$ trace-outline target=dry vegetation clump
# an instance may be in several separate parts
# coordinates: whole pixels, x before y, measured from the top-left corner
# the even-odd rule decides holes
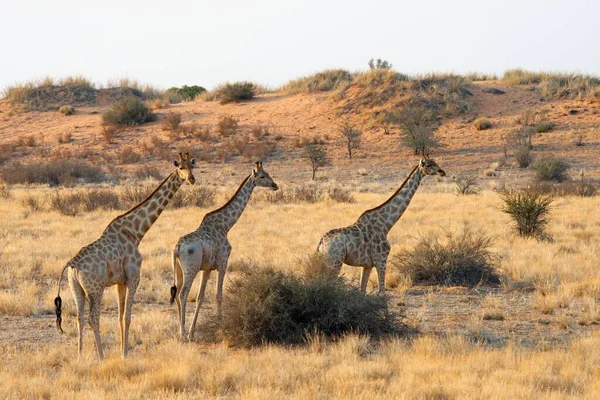
[[[330,199],[336,202],[341,203],[354,203],[355,199],[352,191],[338,186],[332,186],[328,188],[328,195]]]
[[[304,203],[316,203],[324,200],[325,196],[324,190],[319,186],[312,184],[303,184],[305,185],[291,186],[280,186],[279,191],[262,191],[256,194],[252,197],[257,201],[263,201],[271,203],[281,203],[285,204]]]
[[[388,310],[384,298],[374,295],[363,295],[359,289],[347,284],[341,279],[332,278],[320,279],[305,279],[270,269],[258,269],[233,281],[225,295],[225,301],[228,306],[224,308],[219,334],[228,342],[234,345],[250,347],[270,343],[295,344],[304,342],[308,332],[318,332],[326,337],[337,337],[349,333],[357,333],[368,334],[375,337],[403,332],[396,322],[396,316]]]
[[[477,185],[477,177],[466,174],[461,174],[455,177],[454,182],[456,186],[456,193],[461,195],[478,194]]]
[[[476,231],[467,225],[457,234],[447,233],[444,241],[440,240],[439,235],[430,235],[421,238],[412,249],[403,251],[392,258],[390,264],[402,274],[408,275],[413,283],[423,284],[456,285],[464,285],[473,286],[481,284],[500,284],[501,276],[496,267],[496,256],[490,251],[491,239],[481,231]]]
[[[535,85],[540,94],[543,98],[561,98],[594,100],[598,96],[600,85],[600,77],[595,76],[570,73],[537,72],[520,69],[512,69],[505,72],[502,79],[514,85]]]
[[[73,106],[69,105],[62,105],[58,110],[58,112],[64,115],[71,115],[75,113],[75,109]]]
[[[72,133],[68,132],[64,132],[57,135],[57,142],[60,144],[69,143],[72,141],[73,137]]]
[[[236,134],[238,130],[239,126],[239,119],[238,119],[231,115],[223,115],[219,120],[217,124],[217,130],[220,135],[225,136],[231,136]]]
[[[324,92],[338,89],[344,87],[352,82],[353,78],[352,74],[349,71],[341,69],[331,69],[315,73],[315,74],[290,81],[281,88],[286,93],[290,94],[305,93]]]
[[[552,202],[552,197],[533,190],[529,190],[521,191],[514,190],[503,193],[501,196],[504,203],[502,211],[510,216],[514,224],[514,228],[520,236],[542,238],[546,227],[549,222],[548,216]]]
[[[187,185],[179,189],[171,201],[168,207],[172,208],[191,207],[191,206],[205,208],[212,206],[215,202],[216,193],[216,189],[212,187],[199,185],[188,186]]]
[[[100,167],[94,165],[84,161],[77,161],[65,159],[55,159],[42,165],[37,163],[5,166],[0,170],[0,176],[5,183],[12,184],[47,184],[51,186],[68,185],[78,182],[85,183],[91,183],[105,181],[107,177]]]
[[[120,127],[121,126],[132,126],[154,121],[156,117],[142,100],[136,97],[130,96],[132,97],[126,97],[117,101],[107,110],[103,113],[102,118],[103,125]]]
[[[423,155],[428,154],[432,149],[441,145],[436,133],[438,125],[438,115],[435,109],[429,108],[417,99],[411,101],[404,109],[390,112],[388,112],[385,118],[387,123],[398,126],[402,134],[401,139],[404,144],[414,150],[415,155]]]
[[[492,127],[492,123],[489,119],[482,117],[476,119],[473,123],[473,128],[477,131],[486,130],[491,128]]]
[[[204,100],[211,101],[219,101],[220,104],[227,104],[233,102],[238,102],[250,100],[256,95],[256,86],[253,82],[243,81],[242,82],[226,83],[219,86],[212,91],[200,95]]]
[[[301,158],[307,162],[310,165],[312,173],[312,180],[315,180],[316,173],[318,169],[331,165],[331,162],[328,154],[326,148],[310,144],[305,146],[301,154]]]
[[[578,181],[572,180],[560,183],[544,181],[537,182],[529,188],[540,193],[552,195],[554,197],[564,197],[568,196],[583,197],[593,197],[599,194],[599,190],[598,185],[586,180]]]
[[[532,166],[536,173],[536,178],[540,181],[545,181],[562,182],[568,179],[566,173],[569,167],[565,160],[559,157],[555,157],[551,158],[545,158],[541,159]]]
[[[44,111],[53,109],[56,110],[65,105],[80,104],[84,105],[96,102],[97,91],[91,81],[81,76],[70,76],[55,82],[52,78],[46,78],[42,80],[12,85],[5,89],[4,93],[4,97],[11,105],[20,107],[23,111]]]
[[[133,146],[127,146],[119,150],[117,154],[117,159],[120,164],[132,164],[137,163],[142,160],[142,155],[138,152],[137,152]]]
[[[161,121],[162,129],[164,130],[168,130],[174,132],[178,131],[180,127],[182,120],[182,114],[180,113],[175,112],[171,112],[167,114],[166,118]]]

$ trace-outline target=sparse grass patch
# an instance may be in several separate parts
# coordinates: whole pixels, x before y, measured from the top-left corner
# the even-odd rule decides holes
[[[255,95],[255,85],[250,82],[244,81],[242,82],[226,83],[215,88],[212,92],[210,98],[217,100],[222,104],[227,104],[233,102],[239,102],[252,99]]]
[[[117,154],[117,159],[120,164],[131,164],[136,163],[142,160],[142,155],[138,152],[131,146],[126,146],[121,149]]]
[[[288,82],[282,89],[285,93],[292,94],[303,93],[324,92],[334,90],[344,86],[352,82],[353,78],[352,74],[349,71],[341,69],[329,69],[331,70],[326,70]]]
[[[476,119],[473,123],[473,128],[477,131],[486,130],[491,128],[492,127],[492,123],[489,119],[482,117]]]
[[[180,125],[182,121],[182,114],[180,113],[175,112],[171,112],[167,114],[167,116],[161,121],[162,129],[164,130],[177,131],[180,127]]]
[[[400,273],[408,275],[414,283],[425,284],[454,285],[463,285],[474,286],[480,284],[499,284],[501,277],[496,267],[496,256],[490,251],[491,239],[482,232],[473,229],[466,225],[458,234],[447,233],[444,241],[440,240],[439,235],[430,235],[421,238],[412,249],[403,251],[392,258],[390,263],[392,267],[398,269]]]
[[[233,116],[229,115],[225,115],[220,118],[217,125],[217,131],[223,136],[230,136],[235,135],[238,129],[239,125],[239,120]]]

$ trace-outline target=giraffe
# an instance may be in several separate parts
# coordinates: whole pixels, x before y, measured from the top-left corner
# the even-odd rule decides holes
[[[258,161],[255,168],[243,181],[233,196],[225,205],[205,215],[198,229],[180,238],[172,254],[172,261],[174,273],[174,284],[171,288],[171,304],[176,300],[177,304],[181,339],[185,341],[185,321],[186,303],[193,282],[198,272],[202,270],[202,277],[193,318],[189,331],[189,340],[193,339],[193,334],[200,307],[203,302],[206,285],[212,270],[217,270],[217,316],[221,317],[223,283],[228,261],[232,247],[227,237],[228,233],[239,219],[245,208],[253,191],[256,186],[267,187],[278,191],[278,186],[263,168],[262,162]]]
[[[143,237],[165,208],[185,180],[192,185],[196,182],[192,172],[195,165],[195,159],[190,159],[188,153],[179,153],[178,161],[173,161],[176,169],[144,200],[130,210],[111,221],[99,239],[81,249],[63,268],[58,282],[58,295],[55,299],[55,308],[57,319],[57,328],[62,332],[61,304],[60,288],[64,272],[68,267],[68,282],[77,307],[78,347],[78,360],[82,353],[82,340],[85,299],[90,303],[89,323],[94,335],[98,358],[101,362],[103,358],[99,326],[101,301],[106,287],[117,284],[118,303],[122,356],[127,358],[128,348],[128,338],[132,307],[135,293],[139,284],[142,259],[138,246]]]
[[[379,290],[380,295],[385,295],[385,275],[387,260],[390,250],[390,244],[387,238],[387,234],[400,218],[406,210],[422,179],[426,175],[436,175],[445,176],[445,172],[431,159],[424,157],[413,169],[399,189],[384,203],[363,213],[354,224],[347,227],[331,230],[322,237],[316,251],[326,256],[327,265],[336,276],[344,263],[351,266],[362,267],[361,280],[361,291],[365,294],[369,277],[373,267],[377,270]]]

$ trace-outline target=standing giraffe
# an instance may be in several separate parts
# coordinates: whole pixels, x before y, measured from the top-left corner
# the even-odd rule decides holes
[[[322,237],[316,250],[326,256],[327,262],[333,273],[338,274],[344,263],[351,266],[362,267],[361,282],[361,291],[365,293],[369,277],[373,267],[377,270],[379,289],[381,295],[385,294],[385,273],[387,261],[390,250],[390,245],[386,235],[405,212],[422,179],[426,175],[437,175],[445,176],[445,172],[432,160],[425,157],[413,169],[407,178],[397,191],[385,202],[379,206],[364,212],[355,223],[347,227],[331,230]]]
[[[260,160],[249,176],[245,178],[231,199],[219,209],[206,214],[197,230],[180,238],[172,254],[172,259],[174,274],[174,284],[171,288],[171,305],[176,299],[178,311],[181,339],[185,341],[185,316],[187,299],[193,282],[198,272],[202,270],[202,278],[200,287],[197,297],[193,320],[189,329],[189,338],[193,339],[193,333],[200,307],[204,299],[204,295],[207,282],[212,270],[218,270],[217,291],[217,316],[221,317],[223,283],[228,261],[232,247],[227,237],[228,233],[239,219],[245,208],[253,191],[256,186],[267,187],[278,191],[278,186],[264,169]]]
[[[196,159],[189,159],[189,153],[179,153],[178,160],[173,162],[176,168],[146,199],[125,213],[115,218],[106,228],[99,239],[84,247],[66,264],[61,273],[59,281],[58,294],[55,301],[58,328],[62,333],[61,322],[61,307],[60,288],[64,271],[68,268],[68,280],[77,308],[78,344],[78,357],[81,357],[85,299],[90,303],[89,323],[93,331],[99,360],[103,359],[99,325],[101,303],[105,287],[117,284],[120,331],[123,357],[127,357],[129,329],[134,298],[140,279],[142,257],[138,249],[139,243],[170,201],[185,180],[194,185],[195,181],[192,171]]]

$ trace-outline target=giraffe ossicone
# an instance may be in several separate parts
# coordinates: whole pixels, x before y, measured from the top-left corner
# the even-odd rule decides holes
[[[258,161],[250,174],[243,181],[233,196],[225,205],[205,215],[198,229],[180,238],[172,254],[172,260],[174,276],[174,284],[171,288],[171,303],[177,301],[177,307],[181,339],[185,341],[185,316],[187,299],[193,282],[198,272],[202,271],[202,278],[197,298],[193,319],[189,329],[189,338],[192,339],[200,307],[203,302],[207,281],[212,271],[217,269],[217,314],[220,318],[222,311],[222,298],[223,284],[228,262],[232,247],[227,237],[228,233],[239,219],[243,212],[255,187],[266,187],[278,191],[278,186],[263,168],[262,162]]]
[[[128,352],[128,338],[132,307],[135,293],[139,284],[142,259],[138,246],[144,236],[168,204],[185,180],[190,184],[195,184],[195,179],[192,170],[195,165],[195,160],[190,158],[188,153],[179,153],[178,160],[174,162],[176,169],[144,200],[109,223],[99,239],[84,247],[66,264],[61,273],[58,285],[58,295],[55,299],[55,308],[58,328],[62,333],[62,300],[60,296],[60,288],[64,271],[68,268],[68,282],[76,304],[78,335],[78,356],[81,357],[85,299],[90,303],[89,323],[94,335],[98,358],[102,361],[103,357],[99,326],[101,301],[106,287],[117,285],[118,302],[122,357],[126,357]]]
[[[386,202],[372,209],[365,211],[354,224],[347,227],[331,230],[322,237],[317,247],[318,252],[325,255],[326,262],[332,273],[338,275],[343,264],[362,268],[361,279],[361,290],[365,294],[369,277],[373,267],[377,269],[379,293],[385,295],[385,275],[387,260],[390,250],[390,244],[387,238],[387,234],[400,218],[408,206],[424,176],[429,175],[436,175],[445,176],[445,172],[431,159],[425,157],[420,160],[400,187]]]

